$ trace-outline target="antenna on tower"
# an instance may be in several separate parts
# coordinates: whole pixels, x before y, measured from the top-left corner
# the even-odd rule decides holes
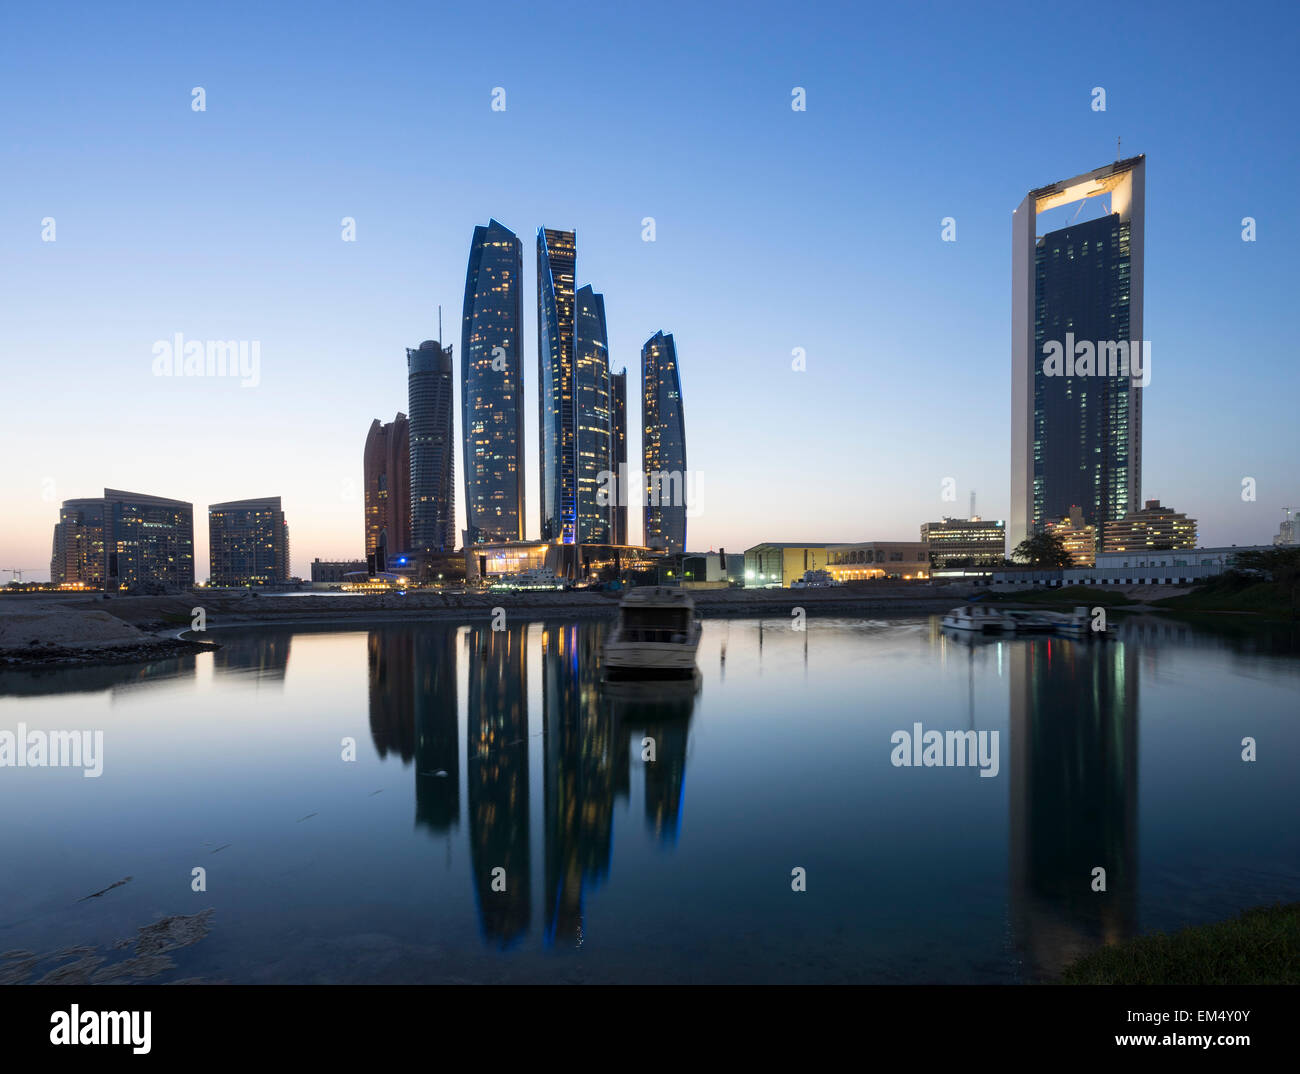
[[[438,310],[438,315],[439,327],[438,332],[439,346],[442,347],[442,319],[441,306],[439,303]]]
[[[973,488],[970,493],[970,511],[969,518],[973,520],[976,516],[976,494]]]
[[[1122,137],[1117,137],[1117,155],[1116,160],[1119,161],[1122,157],[1121,149],[1122,141]]]

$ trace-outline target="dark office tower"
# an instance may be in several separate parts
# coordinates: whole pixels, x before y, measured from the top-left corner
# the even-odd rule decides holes
[[[105,504],[103,498],[66,500],[60,508],[60,520],[55,527],[50,575],[52,583],[78,584],[90,588],[103,588],[106,562],[105,549]]]
[[[628,495],[619,483],[625,478],[627,459],[627,374],[625,370],[610,376],[611,392],[611,470],[616,477],[614,487],[615,491],[610,503],[612,544],[627,545],[627,503]]]
[[[488,226],[475,227],[469,258],[464,299],[462,333],[462,425],[467,544],[522,540],[524,511],[524,433],[522,355],[522,245],[515,234],[493,219]]]
[[[644,344],[642,352],[643,428],[642,446],[645,493],[643,543],[650,547],[666,548],[669,552],[680,553],[685,551],[687,482],[686,442],[678,365],[673,336],[659,332]]]
[[[1144,157],[1140,155],[1028,193],[1013,217],[1012,495],[1008,541],[1010,549],[1048,523],[1070,516],[1071,506],[1081,506],[1084,525],[1094,525],[1103,541],[1109,526],[1141,503],[1141,389],[1132,353],[1143,345]],[[1108,215],[1037,236],[1037,214],[1101,194],[1110,196]]]
[[[290,577],[288,528],[281,506],[279,496],[209,505],[210,585],[218,587],[244,587],[286,583]]]
[[[540,481],[541,540],[574,543],[577,538],[576,411],[574,400],[573,337],[576,233],[542,228],[537,236],[538,304]]]
[[[193,506],[186,502],[110,489],[104,491],[105,587],[111,590],[125,589],[144,592],[188,588],[194,586],[193,523]]]
[[[455,551],[454,445],[453,414],[454,397],[452,349],[435,341],[424,341],[417,350],[407,349],[412,551],[421,554]]]
[[[376,418],[369,429],[364,450],[365,546],[368,568],[372,571],[386,571],[389,555],[411,550],[410,515],[411,504],[410,477],[409,423],[405,414],[398,413],[392,423],[382,424]]]
[[[611,452],[611,412],[607,330],[603,297],[587,285],[576,292],[574,322],[574,381],[575,385],[578,517],[577,540],[581,543],[609,544],[611,540],[609,503],[602,501],[608,493]]]

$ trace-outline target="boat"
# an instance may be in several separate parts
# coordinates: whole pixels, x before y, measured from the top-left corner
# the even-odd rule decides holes
[[[1051,613],[1018,609],[1005,609],[1002,613],[1009,620],[1010,628],[1019,634],[1050,633],[1054,631],[1056,625]]]
[[[1015,622],[997,609],[983,605],[964,605],[953,609],[944,616],[942,622],[942,626],[960,630],[967,630],[982,633],[994,633],[1011,632],[1015,630]]]
[[[821,569],[807,570],[801,578],[791,583],[791,589],[820,588],[834,587],[840,585],[828,571]]]
[[[490,591],[551,591],[565,588],[564,580],[556,576],[553,570],[543,567],[528,569],[514,574],[504,575],[490,585]]]
[[[677,588],[655,586],[634,588],[621,599],[618,623],[604,643],[603,661],[606,679],[693,678],[696,672],[695,659],[701,636],[702,620],[695,613],[694,602],[688,592]]]

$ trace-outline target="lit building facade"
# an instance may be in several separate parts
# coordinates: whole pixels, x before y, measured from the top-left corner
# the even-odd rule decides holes
[[[626,474],[627,456],[627,372],[611,373],[611,472],[616,476],[610,503],[612,541],[617,545],[626,545],[628,540],[628,490],[624,490],[620,483]]]
[[[324,584],[338,584],[344,581],[346,575],[365,574],[369,573],[367,561],[324,561],[316,558],[311,562],[310,575],[311,583]]]
[[[574,311],[574,363],[577,501],[577,539],[579,543],[612,543],[610,503],[603,502],[610,490],[612,415],[607,332],[603,297],[588,285],[576,291]]]
[[[73,585],[99,589],[104,585],[106,564],[105,543],[105,500],[99,498],[70,500],[63,503],[60,510],[60,518],[54,529],[50,577],[52,583]]]
[[[642,468],[645,484],[643,543],[650,547],[663,548],[671,553],[684,552],[686,544],[688,477],[684,416],[677,355],[673,336],[659,331],[644,344],[641,357],[643,404]]]
[[[377,418],[373,421],[367,436],[363,458],[365,526],[365,550],[370,571],[385,571],[390,553],[409,551],[411,540],[410,512],[411,508],[410,477],[409,423],[405,414],[398,413],[393,422],[382,424]]]
[[[825,568],[835,581],[844,582],[881,579],[896,579],[909,580],[929,577],[930,558],[926,541],[873,541],[850,544],[827,545],[827,558]]]
[[[541,538],[571,544],[578,540],[576,422],[574,371],[574,319],[576,240],[575,232],[541,228],[537,235],[540,479]]]
[[[1142,509],[1130,512],[1119,522],[1107,527],[1102,538],[1105,553],[1118,553],[1157,550],[1183,550],[1196,548],[1197,521],[1161,504],[1159,500],[1148,500]]]
[[[411,551],[422,554],[449,552],[455,550],[454,441],[454,395],[452,350],[436,341],[425,341],[415,350],[407,348],[411,519]]]
[[[154,591],[190,588],[194,585],[193,508],[192,503],[105,488],[103,500],[103,583],[106,590]]]
[[[1102,535],[1140,501],[1141,473],[1142,394],[1130,354],[1143,340],[1145,158],[1139,155],[1030,192],[1015,212],[1013,222],[1012,489],[1008,541],[1011,548],[1079,505],[1085,521]],[[1038,236],[1036,222],[1041,212],[1101,195],[1110,197],[1109,214]],[[1091,372],[1076,372],[1072,353],[1061,371],[1047,364],[1052,348],[1079,350],[1082,344],[1093,354]],[[1116,348],[1122,346],[1125,361],[1119,366]],[[1120,368],[1103,373],[1113,359]]]
[[[276,496],[210,505],[208,514],[210,561],[209,585],[217,587],[244,587],[287,583],[290,576],[289,554],[290,550],[288,527],[282,509],[281,498]]]
[[[1002,565],[1006,555],[1006,526],[1004,520],[984,520],[978,516],[968,519],[945,518],[941,521],[922,523],[919,536],[928,549],[930,569],[936,573],[951,568],[972,568]]]
[[[475,227],[469,258],[463,305],[461,367],[462,434],[467,543],[523,539],[524,500],[524,393],[522,367],[522,244],[515,234],[493,219],[488,225]]]
[[[1095,526],[1084,522],[1081,508],[1076,505],[1071,507],[1069,516],[1061,520],[1047,524],[1046,531],[1057,535],[1061,539],[1064,549],[1070,556],[1072,567],[1092,567],[1096,561],[1097,543]]]

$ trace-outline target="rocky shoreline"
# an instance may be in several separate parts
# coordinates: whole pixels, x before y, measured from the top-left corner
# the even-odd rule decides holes
[[[0,650],[0,670],[36,670],[69,667],[85,667],[143,663],[214,651],[221,647],[219,643],[194,641],[186,639],[162,638],[137,644],[96,647],[65,647],[50,643],[15,649]]]

